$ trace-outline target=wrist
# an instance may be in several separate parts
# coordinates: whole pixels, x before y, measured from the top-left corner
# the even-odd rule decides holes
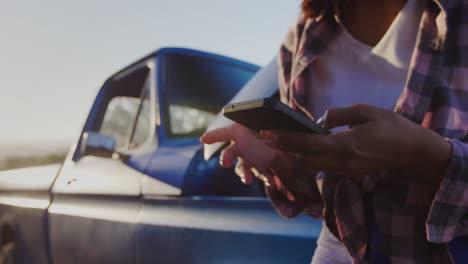
[[[447,171],[451,156],[452,148],[451,143],[436,133],[428,130],[428,137],[421,137],[420,147],[415,156],[416,161],[413,167],[415,170],[415,176],[426,182],[435,183],[440,183]]]

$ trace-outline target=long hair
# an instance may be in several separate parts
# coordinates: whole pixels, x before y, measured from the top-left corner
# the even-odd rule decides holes
[[[307,17],[312,18],[323,16],[326,18],[330,18],[333,17],[336,12],[338,8],[338,4],[344,0],[303,0],[301,4],[301,7],[303,12]]]

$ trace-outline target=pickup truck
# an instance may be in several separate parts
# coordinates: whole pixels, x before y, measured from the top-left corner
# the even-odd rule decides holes
[[[71,147],[66,160],[61,164],[0,172],[0,263],[231,263],[310,263],[322,223],[303,215],[288,221],[278,215],[265,196],[261,181],[248,186],[242,184],[231,169],[219,167],[219,155],[214,151],[205,159],[204,147],[197,138],[217,119],[218,111],[247,84],[262,86],[263,80],[252,83],[251,79],[270,79],[269,83],[277,84],[272,74],[264,74],[265,69],[239,60],[195,50],[176,48],[163,48],[137,61],[108,78],[99,91],[78,139]],[[275,70],[271,63],[268,67],[270,72]]]

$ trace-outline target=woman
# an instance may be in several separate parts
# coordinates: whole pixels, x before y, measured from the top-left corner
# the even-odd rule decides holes
[[[206,133],[201,139],[204,143],[228,141],[233,143],[221,153],[221,164],[229,168],[237,158],[236,172],[247,185],[256,176],[266,181],[268,196],[279,213],[286,217],[293,217],[302,211],[316,217],[323,217],[325,222],[312,263],[468,263],[463,258],[468,248],[463,236],[468,234],[468,109],[468,79],[463,75],[468,66],[468,39],[464,32],[467,27],[468,1],[420,0],[304,0],[302,6],[303,12],[288,33],[279,53],[279,87],[282,101],[312,118],[324,115],[318,121],[335,132],[328,136],[278,131],[263,131],[259,137],[238,124]]]

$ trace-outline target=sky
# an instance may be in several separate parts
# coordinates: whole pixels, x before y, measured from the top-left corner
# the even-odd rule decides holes
[[[76,140],[95,96],[104,80],[118,70],[158,48],[172,46],[194,48],[238,58],[263,66],[271,60],[277,51],[287,29],[298,13],[300,1],[268,0],[238,0],[234,1],[218,0],[136,0],[132,1],[110,0],[18,0],[12,1],[0,0],[0,145],[30,142],[64,142]]]

